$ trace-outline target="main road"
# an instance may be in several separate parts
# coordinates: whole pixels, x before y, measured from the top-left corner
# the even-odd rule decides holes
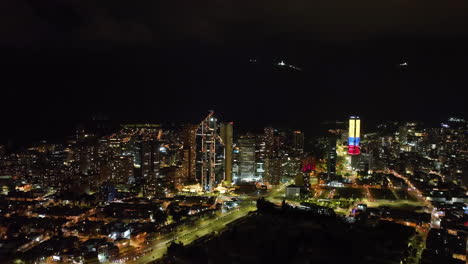
[[[122,263],[142,264],[151,262],[162,257],[166,252],[169,245],[174,241],[181,242],[185,245],[188,245],[197,239],[215,232],[219,232],[225,228],[227,224],[234,222],[234,221],[247,215],[248,213],[256,210],[255,200],[257,197],[253,196],[243,202],[238,208],[225,213],[217,218],[213,219],[202,220],[192,227],[184,227],[180,229],[163,236],[143,249],[138,250],[134,253],[128,256],[126,260],[122,259]],[[267,199],[272,198],[282,194],[281,193],[290,182],[287,182],[272,190],[263,196]]]

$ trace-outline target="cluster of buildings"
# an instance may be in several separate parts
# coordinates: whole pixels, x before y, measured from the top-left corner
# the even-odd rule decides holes
[[[293,177],[301,170],[304,160],[304,134],[300,131],[281,131],[270,127],[266,127],[263,134],[252,134],[240,135],[234,148],[233,155],[234,164],[233,169],[233,180],[236,182],[242,182],[263,181],[265,184],[276,185],[280,184],[282,176]]]
[[[199,196],[208,193],[222,193],[235,190],[236,186],[265,187],[279,184],[283,176],[295,176],[301,169],[304,156],[304,134],[299,131],[281,131],[268,127],[263,134],[234,134],[234,124],[230,122],[220,123],[211,111],[199,124],[126,124],[114,129],[98,122],[78,128],[74,136],[63,142],[39,142],[26,149],[15,152],[8,151],[4,146],[0,146],[0,254],[8,260],[18,259],[24,262],[82,263],[86,261],[125,261],[123,253],[136,254],[135,248],[143,247],[157,237],[168,233],[180,226],[217,213],[224,206],[230,210],[240,205],[235,201],[218,201],[215,195]],[[127,250],[130,245],[133,249]]]
[[[354,209],[349,219],[353,221],[371,219],[373,216],[428,230],[428,236],[421,257],[421,263],[466,263],[468,224],[468,197],[467,193],[468,181],[468,122],[460,118],[450,118],[438,127],[429,127],[417,122],[390,122],[379,125],[377,131],[372,133],[359,133],[360,121],[355,117],[351,117],[346,130],[344,121],[330,131],[331,135],[323,141],[327,169],[324,180],[345,182],[346,178],[343,172],[351,171],[359,177],[354,181],[360,186],[368,186],[390,190],[398,196],[389,193],[392,199],[405,199],[397,195],[409,191],[425,204],[418,211],[404,211],[392,210],[384,206],[379,208]],[[343,163],[348,167],[341,171],[339,163]],[[368,201],[373,200],[368,193]]]
[[[94,261],[104,262],[109,261],[122,261],[127,251],[127,257],[134,257],[142,253],[134,249],[144,247],[160,236],[171,232],[182,225],[194,222],[201,218],[212,216],[222,208],[216,197],[196,196],[180,196],[152,198],[138,197],[134,194],[117,192],[112,202],[107,202],[107,196],[102,196],[100,191],[91,195],[69,192],[52,194],[43,196],[23,195],[30,193],[19,191],[0,196],[0,253],[3,262],[8,263],[15,261],[19,263],[86,263]]]
[[[24,150],[12,153],[0,145],[0,253],[13,257],[19,252],[31,260],[80,261],[91,258],[106,259],[117,259],[123,247],[143,245],[158,235],[169,232],[177,226],[221,209],[222,204],[230,210],[240,205],[235,201],[220,202],[213,196],[200,195],[246,190],[250,193],[295,179],[295,184],[286,187],[285,197],[296,199],[308,194],[314,176],[315,183],[333,188],[356,185],[365,190],[370,186],[376,198],[367,193],[367,200],[388,199],[387,194],[397,200],[410,192],[426,203],[420,212],[407,213],[385,208],[358,208],[353,211],[352,221],[375,218],[389,220],[419,228],[432,227],[422,259],[428,263],[430,259],[460,260],[467,257],[458,250],[448,250],[466,240],[468,217],[468,197],[466,191],[468,184],[468,121],[452,117],[437,128],[430,128],[415,122],[390,122],[379,125],[375,133],[362,133],[360,117],[353,116],[346,122],[335,122],[328,136],[319,139],[313,157],[304,152],[304,133],[296,130],[281,130],[266,126],[261,133],[234,133],[234,122],[220,122],[212,111],[198,124],[125,124],[116,129],[99,126],[78,128],[73,138],[60,143],[40,142]],[[330,208],[309,204],[301,204],[300,209],[326,215],[331,214]]]
[[[203,191],[213,191],[220,185],[230,185],[234,183],[261,181],[274,185],[279,184],[282,174],[294,175],[300,168],[304,154],[304,134],[299,131],[279,131],[270,127],[265,128],[264,133],[257,135],[252,134],[234,135],[232,122],[220,123],[212,112],[199,124],[193,125],[129,124],[121,126],[117,131],[105,134],[98,130],[82,128],[78,129],[75,136],[66,142],[55,143],[41,142],[21,152],[7,154],[3,147],[0,150],[0,178],[18,180],[33,185],[41,185],[49,191],[81,190],[88,193],[97,191],[101,186],[111,184],[118,190],[138,191],[149,198],[175,190],[181,190],[183,186],[199,184]],[[11,191],[5,187],[4,193]]]
[[[460,186],[467,186],[468,172],[468,122],[459,118],[451,118],[436,128],[427,126],[418,122],[389,122],[378,125],[375,132],[362,133],[360,118],[353,115],[348,122],[336,122],[329,126],[329,136],[319,139],[318,143],[323,150],[322,156],[326,162],[326,174],[330,177],[344,173],[339,168],[340,162],[339,157],[347,156],[345,162],[348,166],[347,170],[351,169],[361,175],[366,175],[376,171],[381,171],[387,169],[393,169],[401,173],[414,174],[415,171],[421,171],[427,174],[441,175],[443,181]]]

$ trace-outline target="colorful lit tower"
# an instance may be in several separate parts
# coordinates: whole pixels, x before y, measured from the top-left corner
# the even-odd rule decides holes
[[[353,155],[359,155],[360,153],[360,145],[359,147],[360,141],[360,118],[357,116],[351,116],[349,120],[349,127],[348,148],[348,154]]]

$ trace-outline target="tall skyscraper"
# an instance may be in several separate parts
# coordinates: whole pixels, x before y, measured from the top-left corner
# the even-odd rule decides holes
[[[359,155],[360,153],[360,121],[359,117],[355,116],[351,116],[349,120],[349,127],[348,148],[348,154],[353,155]]]
[[[196,179],[196,135],[197,125],[185,125],[182,132],[183,142],[183,148],[182,173],[183,181],[188,182],[194,182]]]
[[[303,153],[304,151],[304,133],[303,133],[300,131],[294,131],[292,137],[292,149],[294,154],[299,155]]]
[[[221,173],[222,158],[224,150],[220,143],[219,128],[217,118],[214,117],[214,112],[211,111],[209,115],[198,125],[196,142],[197,150],[197,178],[202,186],[203,190],[210,191],[217,186],[216,184],[220,183]]]
[[[269,158],[265,159],[265,164],[264,181],[272,185],[279,185],[281,180],[281,177],[283,173],[282,165],[283,163],[281,158],[277,157],[272,157],[274,158]]]
[[[332,179],[336,174],[336,162],[337,156],[336,147],[337,139],[335,135],[331,135],[328,141],[328,146],[327,153],[328,151],[327,164],[327,176],[328,180]]]
[[[231,184],[232,182],[232,178],[233,156],[233,122],[229,122],[231,123],[222,123],[220,128],[221,132],[221,137],[224,143],[225,148],[224,161],[224,172],[225,176],[224,177],[227,184]]]
[[[123,155],[119,156],[115,156],[110,163],[111,175],[111,179],[110,179],[113,184],[128,184],[134,177],[133,172],[134,174],[133,165],[133,156],[126,156]]]
[[[255,138],[251,136],[242,136],[238,141],[240,153],[239,158],[239,172],[241,181],[246,181],[253,178],[255,175]]]
[[[271,127],[265,127],[264,130],[265,149],[266,155],[264,155],[268,158],[273,157],[274,155],[275,150],[274,148],[275,144],[275,140],[274,129]]]
[[[156,141],[145,141],[147,140],[141,142],[142,147],[141,148],[141,169],[142,177],[145,183],[144,186],[144,191],[145,195],[152,196],[156,194],[157,184],[157,179],[159,175],[159,163],[160,165],[159,156],[159,150],[160,144]]]

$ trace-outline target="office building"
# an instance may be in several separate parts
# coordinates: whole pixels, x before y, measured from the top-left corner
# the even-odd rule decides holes
[[[279,185],[281,180],[282,172],[282,163],[283,165],[282,159],[277,157],[272,157],[274,158],[269,158],[265,159],[265,162],[264,166],[265,170],[264,175],[264,182],[265,182],[272,185]]]
[[[155,141],[141,141],[141,174],[144,184],[144,194],[147,196],[153,196],[156,194],[157,186],[157,182],[159,174],[159,167],[160,163],[159,158],[159,150],[160,146],[159,142]]]
[[[224,160],[224,179],[225,181],[228,185],[232,183],[233,171],[232,172],[233,164],[233,122],[229,122],[231,123],[223,123],[221,124],[220,133],[225,147]]]
[[[351,116],[349,120],[349,125],[348,150],[348,154],[353,155],[359,155],[360,153],[360,122],[361,124],[359,117],[353,116]]]
[[[242,181],[250,181],[254,179],[256,166],[255,161],[255,140],[253,136],[248,135],[246,136],[242,136],[238,141],[239,149],[240,153],[239,154],[239,179]]]
[[[183,126],[182,134],[183,146],[182,153],[183,151],[182,158],[182,177],[181,181],[184,182],[191,182],[191,183],[196,181],[196,134],[197,126],[192,124]]]
[[[265,156],[268,158],[273,157],[275,152],[275,147],[274,149],[275,143],[275,138],[274,129],[271,127],[265,127],[264,130],[265,151]]]
[[[328,140],[327,157],[327,179],[329,180],[333,179],[336,175],[336,162],[337,156],[336,147],[337,139],[335,135],[331,135]]]
[[[294,131],[292,135],[292,140],[291,144],[292,146],[292,150],[293,154],[298,155],[299,155],[303,154],[304,150],[304,133],[303,133],[300,131]]]

